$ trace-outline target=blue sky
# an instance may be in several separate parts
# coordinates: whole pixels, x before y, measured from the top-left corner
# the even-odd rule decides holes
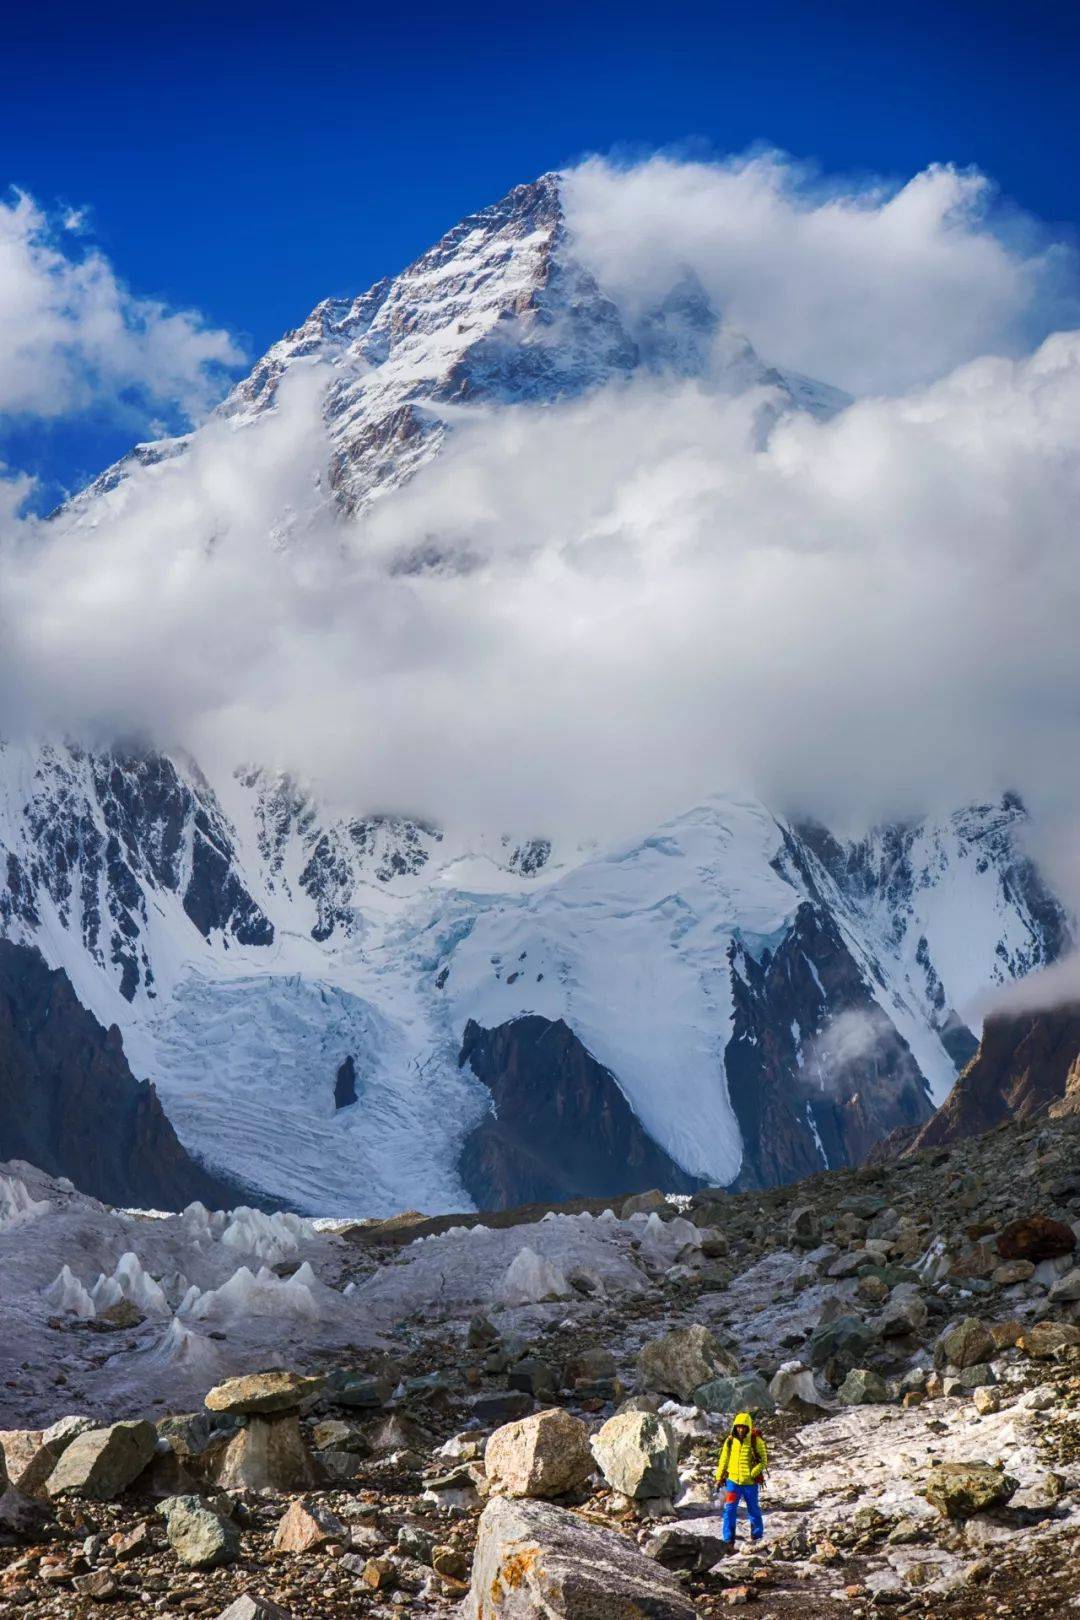
[[[1064,4],[804,4],[621,6],[472,7],[466,14],[421,3],[404,12],[331,4],[316,8],[189,4],[172,12],[105,2],[101,7],[26,6],[5,22],[4,94],[0,101],[0,182],[27,189],[43,207],[86,207],[94,238],[133,290],[183,308],[196,307],[256,355],[325,295],[355,292],[403,265],[466,212],[493,200],[513,184],[590,151],[641,150],[678,143],[722,153],[766,140],[834,171],[907,176],[936,159],[979,166],[1023,209],[1071,230],[1080,217],[1075,86],[1080,57],[1080,12]],[[0,423],[0,457],[41,476],[49,493],[92,473],[140,433],[136,407],[124,424],[90,410],[76,421]]]

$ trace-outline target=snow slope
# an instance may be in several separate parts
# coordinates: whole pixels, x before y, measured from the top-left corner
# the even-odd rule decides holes
[[[464,1141],[490,1104],[488,1089],[459,1060],[467,1021],[489,1028],[529,1014],[564,1022],[620,1087],[647,1132],[686,1172],[717,1181],[785,1176],[843,1158],[899,1123],[920,1119],[949,1089],[976,995],[1057,955],[1066,936],[1063,915],[1021,853],[1024,812],[1017,803],[967,808],[943,822],[877,829],[855,844],[816,828],[787,826],[763,805],[720,796],[614,849],[556,849],[541,835],[495,837],[371,813],[331,814],[312,791],[250,765],[210,783],[193,761],[149,750],[88,753],[55,739],[0,747],[0,932],[38,945],[102,1022],[119,1025],[134,1073],[153,1078],[185,1144],[286,1202],[319,1212],[468,1207],[457,1166]],[[760,391],[765,414],[842,409],[836,390],[767,365],[687,276],[640,318],[620,311],[576,257],[554,173],[462,221],[410,267],[352,300],[328,300],[269,351],[218,410],[212,429],[238,435],[276,406],[284,377],[311,372],[320,389],[322,435],[309,484],[342,524],[400,488],[469,414],[566,399],[644,371],[694,377],[712,389]],[[92,539],[145,480],[181,478],[195,435],[139,447],[53,517]],[[352,1059],[357,1101],[335,1107],[335,1076]],[[270,543],[286,544],[300,532],[285,513]],[[781,1145],[765,1167],[758,1150],[764,1133]]]
[[[0,896],[4,932],[37,944],[103,1022],[119,1024],[134,1073],[153,1078],[183,1142],[209,1161],[302,1208],[322,1212],[469,1207],[456,1170],[462,1143],[487,1106],[486,1090],[458,1061],[467,1020],[491,1027],[529,1012],[564,1021],[614,1077],[649,1134],[688,1172],[726,1184],[740,1172],[746,1144],[725,1077],[738,976],[796,938],[807,906],[842,938],[866,1004],[878,1006],[913,1057],[933,1099],[944,1097],[956,1068],[941,1038],[952,1008],[965,1015],[972,992],[1038,965],[1060,946],[1048,919],[1061,919],[1016,848],[1025,817],[1018,804],[971,809],[941,825],[882,830],[857,847],[789,827],[756,802],[719,797],[610,852],[585,854],[512,839],[489,843],[395,819],[335,822],[293,784],[242,771],[215,790],[186,760],[95,759],[57,746],[0,754],[0,844],[7,853],[8,881]],[[850,1001],[831,1001],[826,960],[810,964],[813,1001],[796,1004],[792,1088],[816,1061],[819,1089],[826,1088],[820,1037]],[[334,1077],[346,1057],[355,1063],[357,1102],[335,1108]],[[202,826],[211,830],[216,862],[198,857]],[[819,1124],[800,1104],[801,1128],[812,1142]],[[764,1028],[781,1014],[763,1001]]]

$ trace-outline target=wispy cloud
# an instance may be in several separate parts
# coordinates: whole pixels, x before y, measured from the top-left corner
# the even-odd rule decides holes
[[[222,393],[224,376],[245,358],[230,334],[208,325],[196,311],[171,309],[161,301],[132,293],[100,250],[83,246],[84,214],[68,207],[55,221],[27,194],[18,192],[0,203],[0,414],[51,419],[76,415],[82,410],[113,411],[140,433],[153,413],[165,406],[189,422],[199,420]]]

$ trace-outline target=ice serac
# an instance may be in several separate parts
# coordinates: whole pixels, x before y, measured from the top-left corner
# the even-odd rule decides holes
[[[591,1055],[564,1022],[526,1015],[489,1031],[470,1021],[464,1032],[461,1060],[491,1090],[492,1106],[466,1140],[459,1165],[463,1183],[478,1207],[497,1209],[582,1196],[612,1198],[653,1187],[685,1194],[699,1185],[649,1138],[610,1074]]]
[[[236,1190],[198,1165],[181,1146],[152,1085],[133,1079],[116,1026],[106,1030],[78,1003],[66,974],[49,970],[37,950],[0,939],[0,1159],[26,1159],[51,1174],[66,1175],[82,1190],[113,1204],[182,1207],[194,1198],[219,1204],[230,1201]]]

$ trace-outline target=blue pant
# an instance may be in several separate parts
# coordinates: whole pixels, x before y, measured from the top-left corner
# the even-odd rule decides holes
[[[759,1502],[759,1486],[755,1484],[738,1485],[728,1480],[724,1486],[725,1498],[722,1525],[723,1539],[731,1542],[735,1541],[736,1523],[740,1498],[745,1502],[750,1525],[752,1542],[760,1540],[764,1533],[764,1524]]]

